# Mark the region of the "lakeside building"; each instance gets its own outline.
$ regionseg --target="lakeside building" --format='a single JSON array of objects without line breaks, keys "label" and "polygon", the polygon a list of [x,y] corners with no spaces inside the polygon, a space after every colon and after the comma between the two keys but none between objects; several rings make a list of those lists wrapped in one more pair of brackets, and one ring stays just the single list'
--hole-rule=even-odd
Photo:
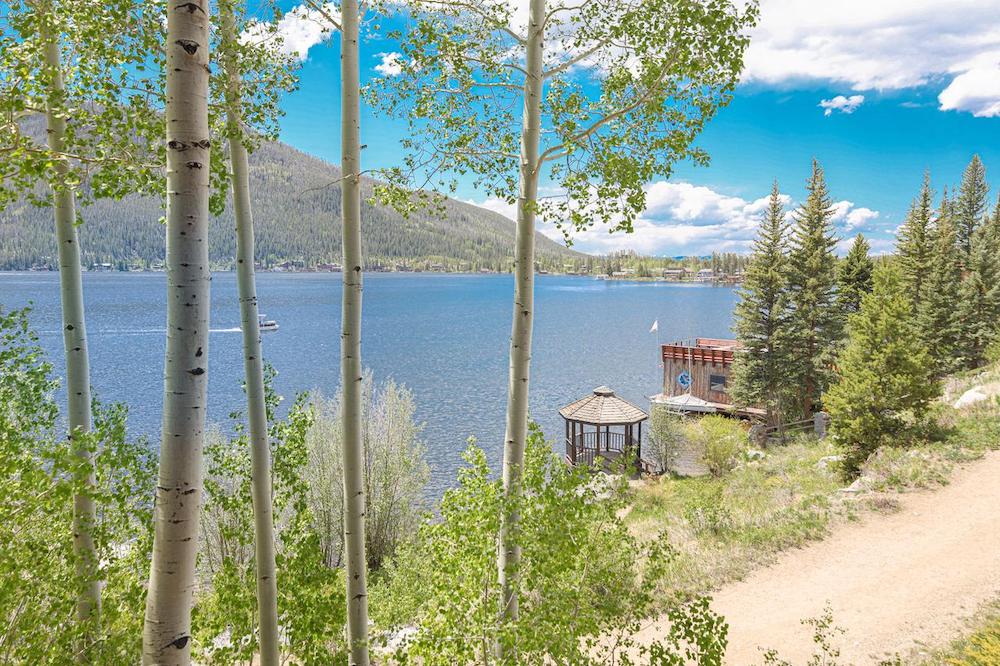
[{"label": "lakeside building", "polygon": [[663,387],[661,393],[651,398],[651,402],[682,413],[726,413],[741,416],[762,416],[764,411],[753,407],[737,408],[733,403],[729,392],[733,364],[739,343],[733,339],[696,338],[692,340],[678,341],[661,345],[661,358],[663,370]]}]

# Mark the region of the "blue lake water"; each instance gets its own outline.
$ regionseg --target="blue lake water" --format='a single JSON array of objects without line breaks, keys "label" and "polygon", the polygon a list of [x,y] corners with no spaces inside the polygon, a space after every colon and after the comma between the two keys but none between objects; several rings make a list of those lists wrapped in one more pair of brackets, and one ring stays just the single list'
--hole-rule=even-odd
[{"label": "blue lake water", "polygon": [[[379,380],[390,376],[413,391],[433,473],[429,493],[435,497],[453,481],[467,437],[476,436],[495,466],[501,458],[513,282],[510,275],[368,274],[365,283],[363,326],[363,362]],[[539,276],[536,282],[536,309],[531,382],[531,414],[555,443],[563,433],[558,409],[604,383],[645,409],[648,396],[660,391],[655,334],[648,333],[653,320],[659,320],[660,341],[697,336],[728,337],[737,295],[732,288],[707,285],[602,281],[583,277]],[[130,431],[158,438],[162,402],[162,374],[165,333],[165,275],[161,273],[87,273],[84,282],[91,352],[92,382],[101,400],[127,402],[130,407]],[[313,388],[333,396],[339,381],[340,274],[264,273],[257,276],[261,311],[279,322],[280,330],[263,335],[264,355],[279,371],[276,388],[287,397]],[[229,412],[243,408],[241,339],[235,274],[218,272],[213,278],[209,371],[209,420],[226,425]],[[62,365],[58,278],[55,273],[0,273],[0,305],[7,309],[34,303],[31,320],[58,373]]]}]

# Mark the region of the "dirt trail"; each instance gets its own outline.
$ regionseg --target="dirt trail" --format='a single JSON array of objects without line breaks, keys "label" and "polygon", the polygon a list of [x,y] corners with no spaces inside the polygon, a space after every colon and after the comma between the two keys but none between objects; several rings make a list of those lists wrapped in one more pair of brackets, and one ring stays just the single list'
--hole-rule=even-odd
[{"label": "dirt trail", "polygon": [[[963,619],[973,614],[979,605],[1000,594],[1000,452],[992,452],[981,460],[955,471],[949,485],[937,490],[899,495],[900,512],[869,517],[862,522],[840,526],[826,540],[783,554],[775,564],[750,574],[744,581],[725,586],[714,595],[713,608],[727,619],[730,626],[726,664],[738,666],[763,663],[758,646],[778,648],[782,657],[796,665],[805,663],[812,652],[811,628],[800,624],[801,619],[819,616],[828,600],[833,610],[834,623],[847,631],[836,639],[842,650],[840,664],[870,665],[897,652],[904,655],[920,643],[932,645],[943,643],[963,631]],[[640,638],[652,641],[659,633],[656,623],[644,629]]]}]

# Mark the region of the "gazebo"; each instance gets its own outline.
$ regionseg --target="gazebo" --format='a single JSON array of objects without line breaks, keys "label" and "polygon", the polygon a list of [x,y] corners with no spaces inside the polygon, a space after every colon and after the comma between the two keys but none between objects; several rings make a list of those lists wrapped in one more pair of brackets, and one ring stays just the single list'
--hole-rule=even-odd
[{"label": "gazebo", "polygon": [[566,447],[566,460],[568,464],[592,466],[598,457],[606,461],[617,461],[625,458],[627,462],[634,463],[637,470],[641,468],[641,446],[642,424],[649,416],[642,409],[615,395],[613,390],[605,386],[594,389],[591,394],[560,409],[560,415],[565,419]]}]

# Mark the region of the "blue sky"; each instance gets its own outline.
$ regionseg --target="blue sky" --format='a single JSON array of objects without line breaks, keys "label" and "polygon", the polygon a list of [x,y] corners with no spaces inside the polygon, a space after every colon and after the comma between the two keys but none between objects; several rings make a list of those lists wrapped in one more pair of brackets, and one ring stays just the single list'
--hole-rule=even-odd
[{"label": "blue sky", "polygon": [[[890,251],[895,233],[928,168],[936,191],[956,185],[973,152],[983,157],[991,181],[1000,182],[1000,0],[950,0],[946,17],[937,2],[918,0],[843,0],[837,3],[816,3],[809,0],[763,0],[761,20],[746,59],[746,71],[732,103],[709,124],[698,142],[713,157],[709,167],[680,166],[671,181],[649,184],[649,207],[630,236],[594,230],[575,237],[579,250],[598,252],[629,248],[652,254],[702,254],[716,249],[746,251],[770,184],[776,178],[791,207],[803,197],[812,157],[822,162],[837,209],[836,227],[845,238],[860,231],[870,238],[876,251]],[[339,42],[302,16],[286,18],[286,39],[303,53],[300,90],[284,99],[283,141],[335,163],[339,161]],[[397,165],[405,123],[364,113],[362,129],[365,168]],[[362,44],[362,80],[390,74],[394,43],[371,37]],[[458,196],[510,216],[512,212],[504,202],[493,200],[464,183]],[[555,229],[542,228],[556,238]]]}]

